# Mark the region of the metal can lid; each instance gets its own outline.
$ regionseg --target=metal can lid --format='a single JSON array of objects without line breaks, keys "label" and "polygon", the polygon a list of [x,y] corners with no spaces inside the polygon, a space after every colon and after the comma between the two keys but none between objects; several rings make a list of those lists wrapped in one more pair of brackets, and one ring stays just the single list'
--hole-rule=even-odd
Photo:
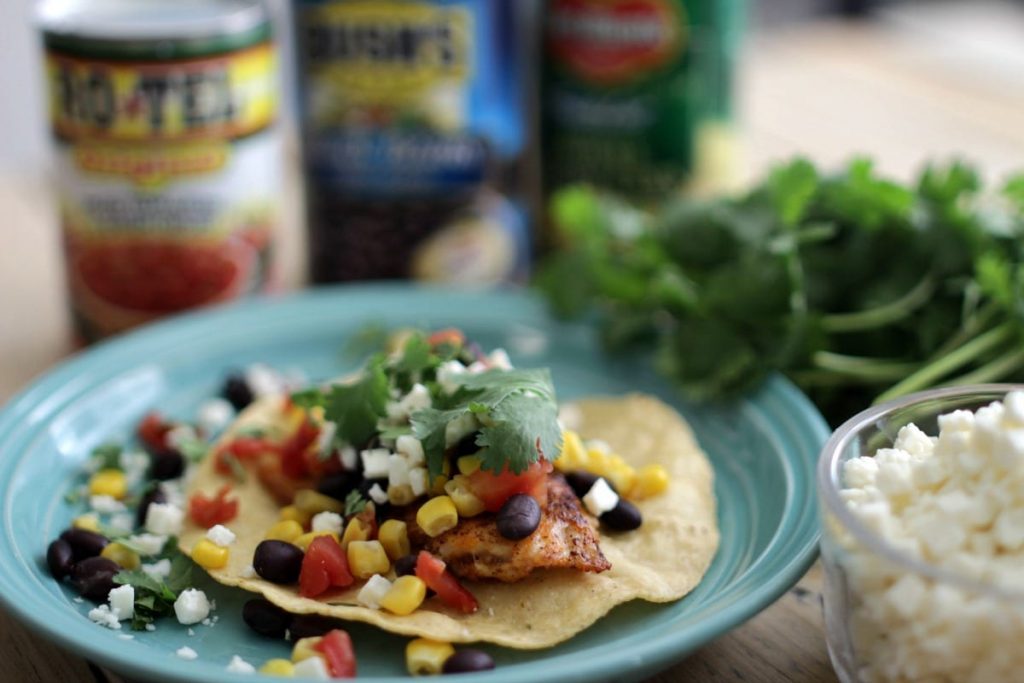
[{"label": "metal can lid", "polygon": [[258,0],[44,0],[37,6],[36,21],[47,36],[55,36],[84,41],[120,42],[197,40],[212,39],[258,31],[267,25],[268,17],[263,3]]}]

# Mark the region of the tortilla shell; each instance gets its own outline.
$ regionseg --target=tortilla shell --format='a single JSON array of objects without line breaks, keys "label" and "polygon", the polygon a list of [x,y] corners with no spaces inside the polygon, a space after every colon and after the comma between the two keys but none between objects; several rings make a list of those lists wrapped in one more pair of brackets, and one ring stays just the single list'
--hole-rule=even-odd
[{"label": "tortilla shell", "polygon": [[[217,582],[259,593],[291,613],[314,613],[372,624],[394,633],[462,643],[485,641],[521,650],[550,647],[587,628],[616,605],[635,599],[666,603],[683,597],[698,584],[715,554],[719,541],[716,517],[712,469],[685,422],[671,407],[652,397],[636,394],[623,397],[586,399],[577,402],[582,418],[577,430],[584,439],[602,439],[634,466],[660,462],[669,471],[671,483],[667,492],[637,503],[645,520],[639,530],[623,533],[601,533],[600,545],[612,568],[598,575],[565,570],[538,571],[514,585],[494,582],[463,582],[479,601],[480,610],[468,616],[447,608],[434,597],[406,617],[360,606],[354,601],[360,585],[325,601],[299,597],[296,586],[275,585],[251,574],[253,550],[279,516],[279,507],[253,475],[233,486],[240,503],[239,516],[227,525],[237,534],[226,568],[208,571]],[[265,399],[246,409],[224,439],[246,426],[280,424],[280,399]],[[212,495],[227,479],[215,472],[209,457],[191,480],[188,492],[202,491]],[[179,541],[186,554],[206,531],[189,522]]]}]

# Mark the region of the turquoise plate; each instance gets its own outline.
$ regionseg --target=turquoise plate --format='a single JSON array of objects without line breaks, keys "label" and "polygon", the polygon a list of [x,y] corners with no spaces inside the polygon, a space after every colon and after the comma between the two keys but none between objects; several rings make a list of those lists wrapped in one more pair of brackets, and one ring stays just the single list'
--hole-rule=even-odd
[{"label": "turquoise plate", "polygon": [[[56,367],[15,398],[0,415],[0,599],[6,609],[45,637],[118,672],[141,681],[222,681],[236,678],[223,670],[234,653],[257,665],[271,657],[288,656],[286,643],[264,640],[248,630],[239,615],[248,594],[200,580],[198,585],[216,599],[220,621],[211,627],[196,627],[194,637],[172,619],[160,622],[157,631],[136,633],[130,641],[87,620],[88,604],[74,602],[74,593],[48,576],[43,559],[47,545],[82,509],[66,503],[63,495],[81,481],[81,464],[92,447],[107,439],[127,437],[140,416],[151,409],[188,418],[203,399],[216,393],[226,371],[260,360],[279,368],[302,368],[310,378],[329,378],[354,367],[358,361],[342,353],[343,342],[369,324],[460,327],[485,347],[505,346],[518,366],[551,366],[560,398],[639,391],[653,393],[674,404],[691,423],[715,470],[722,544],[705,578],[690,595],[672,604],[627,603],[563,645],[542,651],[524,652],[489,647],[499,666],[494,672],[461,676],[459,681],[626,681],[653,674],[760,611],[800,578],[814,558],[818,536],[813,488],[813,465],[828,431],[822,418],[803,395],[780,376],[769,380],[759,391],[731,404],[699,407],[684,402],[639,361],[605,358],[587,328],[551,322],[540,302],[519,292],[469,293],[388,285],[334,288],[277,300],[258,301],[174,319],[98,346]],[[404,639],[358,624],[351,626],[361,675],[393,681],[404,674]],[[185,644],[200,654],[195,661],[180,660],[174,652]]]}]

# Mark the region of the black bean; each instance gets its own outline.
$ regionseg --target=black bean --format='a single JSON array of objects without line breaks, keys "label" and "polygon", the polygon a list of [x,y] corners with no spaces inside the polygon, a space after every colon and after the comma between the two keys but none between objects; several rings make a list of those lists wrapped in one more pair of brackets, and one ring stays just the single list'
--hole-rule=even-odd
[{"label": "black bean", "polygon": [[279,584],[290,584],[298,580],[304,555],[303,551],[290,543],[277,540],[264,540],[256,547],[253,560],[253,567],[258,575],[268,581]]},{"label": "black bean", "polygon": [[72,528],[63,532],[60,537],[71,546],[75,563],[85,559],[98,556],[109,543],[107,538],[97,533],[83,529]]},{"label": "black bean", "polygon": [[397,576],[414,575],[417,562],[417,554],[408,554],[395,561],[394,567]]},{"label": "black bean", "polygon": [[255,632],[266,637],[277,638],[284,638],[292,619],[292,615],[265,599],[257,598],[248,600],[243,607],[242,614],[244,622]]},{"label": "black bean", "polygon": [[442,673],[447,674],[465,673],[491,670],[495,668],[495,664],[493,658],[487,653],[483,651],[475,649],[462,649],[449,657],[443,664]]},{"label": "black bean", "polygon": [[221,393],[223,397],[231,403],[237,411],[240,411],[249,405],[253,401],[254,397],[253,393],[243,375],[234,374],[227,377]]},{"label": "black bean", "polygon": [[602,524],[615,531],[629,531],[634,530],[640,527],[642,523],[642,516],[638,508],[628,501],[621,498],[615,508],[604,513],[599,518]]},{"label": "black bean", "polygon": [[82,597],[99,602],[106,601],[111,590],[117,586],[112,578],[121,571],[121,567],[114,561],[103,557],[90,557],[76,563],[73,567],[70,576],[75,589]]},{"label": "black bean", "polygon": [[317,485],[318,492],[336,499],[343,501],[349,493],[359,487],[363,480],[361,473],[352,471],[344,471],[325,476]]},{"label": "black bean", "polygon": [[74,564],[73,550],[71,545],[66,540],[58,538],[50,544],[47,550],[46,558],[47,564],[51,574],[55,579],[60,580],[69,575]]},{"label": "black bean", "polygon": [[515,494],[504,503],[497,514],[496,523],[499,533],[505,538],[512,540],[519,540],[530,536],[537,528],[541,519],[541,510],[537,501],[527,494]]},{"label": "black bean", "polygon": [[154,454],[151,458],[151,464],[149,472],[149,476],[153,479],[160,481],[164,481],[177,478],[181,476],[185,468],[185,460],[181,453],[175,449],[167,449]]},{"label": "black bean", "polygon": [[145,525],[146,517],[149,506],[156,503],[163,504],[167,504],[167,498],[162,489],[158,486],[153,486],[142,498],[136,512],[136,526],[141,527]]},{"label": "black bean", "polygon": [[322,636],[332,630],[346,627],[343,621],[324,616],[313,614],[300,614],[293,617],[288,628],[288,636],[293,642],[303,638]]}]

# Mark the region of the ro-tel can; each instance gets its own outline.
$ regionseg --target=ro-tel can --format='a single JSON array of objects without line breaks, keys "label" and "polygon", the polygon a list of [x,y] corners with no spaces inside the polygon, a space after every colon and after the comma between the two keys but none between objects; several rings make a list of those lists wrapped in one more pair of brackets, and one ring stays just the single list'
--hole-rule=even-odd
[{"label": "ro-tel can", "polygon": [[741,0],[547,0],[543,19],[545,39],[541,102],[545,189],[547,193],[567,183],[586,182],[621,193],[637,201],[657,201],[680,191],[723,190],[734,182],[734,143],[730,125],[734,63],[742,9]]},{"label": "ro-tel can", "polygon": [[89,341],[182,309],[230,300],[264,288],[268,281],[271,234],[276,220],[282,170],[280,136],[275,125],[277,114],[276,56],[266,9],[254,0],[45,0],[38,13],[44,42],[52,129],[56,144],[56,176],[73,319],[82,339]]},{"label": "ro-tel can", "polygon": [[520,13],[513,0],[300,0],[297,6],[299,57],[302,72],[301,105],[303,122],[311,275],[314,282],[362,279],[405,278],[475,284],[522,278],[527,267],[529,237],[526,213],[517,193],[527,131],[523,86]]}]

